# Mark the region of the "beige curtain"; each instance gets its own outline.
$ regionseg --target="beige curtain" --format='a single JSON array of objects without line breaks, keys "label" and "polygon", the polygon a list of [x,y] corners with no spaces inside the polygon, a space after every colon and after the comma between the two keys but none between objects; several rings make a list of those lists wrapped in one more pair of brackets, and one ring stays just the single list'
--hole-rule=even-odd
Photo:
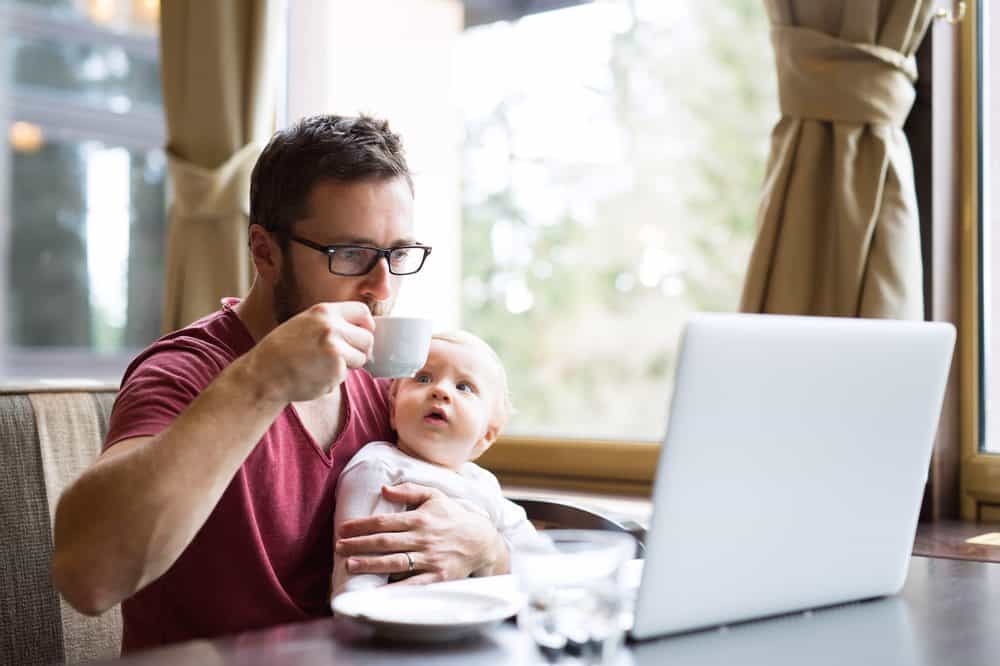
[{"label": "beige curtain", "polygon": [[168,161],[172,193],[168,225],[163,324],[164,331],[174,330],[219,308],[222,296],[242,296],[250,284],[252,269],[248,255],[246,230],[249,199],[249,176],[255,160],[273,127],[274,101],[268,36],[275,30],[274,0],[172,0],[162,3],[161,26],[162,83],[168,131]]},{"label": "beige curtain", "polygon": [[778,77],[781,118],[774,129],[759,215],[759,229],[744,286],[740,310],[750,312],[915,319],[923,319],[922,277],[919,223],[910,152],[902,127],[915,98],[916,65],[914,55],[933,16],[932,0],[766,0]]}]

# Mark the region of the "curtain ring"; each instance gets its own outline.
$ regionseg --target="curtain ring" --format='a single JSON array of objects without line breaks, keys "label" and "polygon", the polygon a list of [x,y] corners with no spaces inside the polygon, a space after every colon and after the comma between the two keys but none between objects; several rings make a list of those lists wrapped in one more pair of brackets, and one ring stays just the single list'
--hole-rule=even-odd
[{"label": "curtain ring", "polygon": [[958,2],[955,13],[943,8],[939,8],[933,15],[933,19],[943,20],[950,24],[954,25],[959,23],[964,20],[966,13],[966,2]]}]

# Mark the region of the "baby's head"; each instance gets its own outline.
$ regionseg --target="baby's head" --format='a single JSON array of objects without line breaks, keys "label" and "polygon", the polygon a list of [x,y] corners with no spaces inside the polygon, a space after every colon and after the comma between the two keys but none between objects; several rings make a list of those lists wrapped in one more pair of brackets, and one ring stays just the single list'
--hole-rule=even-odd
[{"label": "baby's head", "polygon": [[426,363],[412,378],[395,379],[390,389],[390,420],[398,435],[398,446],[403,452],[431,463],[457,470],[464,463],[475,459],[490,447],[505,425],[510,413],[506,374],[498,356],[485,341],[464,330],[433,335]]}]

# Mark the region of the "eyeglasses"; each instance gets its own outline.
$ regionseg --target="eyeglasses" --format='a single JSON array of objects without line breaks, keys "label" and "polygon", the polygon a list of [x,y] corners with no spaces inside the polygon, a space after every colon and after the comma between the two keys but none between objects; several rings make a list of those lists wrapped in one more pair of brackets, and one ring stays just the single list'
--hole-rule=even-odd
[{"label": "eyeglasses", "polygon": [[427,257],[432,251],[432,247],[421,245],[408,245],[389,248],[382,248],[359,245],[347,244],[322,245],[286,232],[291,240],[328,255],[328,268],[331,274],[343,276],[359,276],[369,273],[383,256],[387,261],[389,272],[395,275],[410,275],[420,271]]}]

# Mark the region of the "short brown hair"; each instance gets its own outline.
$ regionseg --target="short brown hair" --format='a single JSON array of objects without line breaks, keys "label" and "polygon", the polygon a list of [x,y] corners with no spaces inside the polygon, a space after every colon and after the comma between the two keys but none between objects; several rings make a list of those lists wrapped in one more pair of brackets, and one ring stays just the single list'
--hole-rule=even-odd
[{"label": "short brown hair", "polygon": [[[307,216],[308,198],[315,184],[327,179],[349,182],[405,178],[412,192],[413,184],[399,136],[389,129],[388,122],[364,115],[349,117],[333,115],[318,115],[305,118],[288,128],[278,131],[271,139],[259,157],[251,173],[249,224],[258,224],[271,231],[288,231],[294,222]],[[288,240],[283,237],[279,240],[284,245]]]}]

